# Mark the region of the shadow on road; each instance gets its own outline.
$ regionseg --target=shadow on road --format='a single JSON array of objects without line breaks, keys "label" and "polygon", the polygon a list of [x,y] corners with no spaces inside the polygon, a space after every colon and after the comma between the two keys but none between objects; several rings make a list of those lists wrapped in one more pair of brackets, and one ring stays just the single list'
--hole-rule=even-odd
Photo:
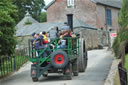
[{"label": "shadow on road", "polygon": [[[48,77],[41,77],[39,80],[39,82],[50,82],[55,81],[53,82],[58,81],[56,82],[61,81],[67,81],[66,78],[66,76],[64,76],[61,74],[62,75],[58,74],[54,74],[56,75],[48,75]],[[74,79],[74,76],[73,77]],[[70,81],[70,80],[69,79],[69,81]]]}]

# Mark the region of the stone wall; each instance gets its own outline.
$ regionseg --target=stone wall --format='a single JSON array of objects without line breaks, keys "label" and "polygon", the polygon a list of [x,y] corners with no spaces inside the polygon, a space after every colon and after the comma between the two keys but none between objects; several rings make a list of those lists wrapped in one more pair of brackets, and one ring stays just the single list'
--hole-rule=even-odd
[{"label": "stone wall", "polygon": [[28,56],[29,54],[29,47],[28,40],[33,38],[31,37],[33,36],[20,36],[22,37],[17,37],[17,40],[18,42],[16,46],[16,55]]},{"label": "stone wall", "polygon": [[102,30],[96,30],[85,28],[80,28],[78,29],[79,28],[73,30],[77,33],[80,33],[81,37],[83,37],[85,39],[86,43],[86,48],[88,49],[92,49],[99,48],[99,46],[104,46],[108,45],[108,38],[107,40],[108,36],[107,38],[107,32]]},{"label": "stone wall", "polygon": [[29,39],[32,39],[32,36],[20,36],[22,37],[18,37],[18,40],[17,49],[21,48],[19,49],[28,48],[29,47],[28,42]]}]

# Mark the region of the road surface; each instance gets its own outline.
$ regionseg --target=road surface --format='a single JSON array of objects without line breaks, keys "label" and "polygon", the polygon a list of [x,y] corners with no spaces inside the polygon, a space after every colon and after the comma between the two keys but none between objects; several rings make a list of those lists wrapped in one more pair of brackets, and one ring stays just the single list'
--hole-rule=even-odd
[{"label": "road surface", "polygon": [[62,74],[50,74],[48,78],[40,77],[39,81],[37,82],[32,82],[30,75],[30,67],[31,63],[29,62],[22,67],[18,72],[16,72],[11,76],[0,81],[0,85],[102,85],[104,84],[104,80],[105,80],[109,72],[113,59],[111,52],[112,51],[107,51],[107,48],[103,48],[105,49],[98,50],[94,50],[88,51],[88,66],[86,70],[86,72],[78,74],[80,75],[76,77],[74,77],[74,75],[72,80],[64,80],[62,76]]}]

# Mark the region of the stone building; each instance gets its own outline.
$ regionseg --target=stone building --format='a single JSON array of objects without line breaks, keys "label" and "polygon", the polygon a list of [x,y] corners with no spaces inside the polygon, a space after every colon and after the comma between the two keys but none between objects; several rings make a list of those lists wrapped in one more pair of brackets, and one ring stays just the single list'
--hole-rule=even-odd
[{"label": "stone building", "polygon": [[[45,32],[49,31],[51,26],[58,26],[60,28],[62,27],[65,21],[67,21],[67,17],[66,14],[64,14],[62,19],[59,20],[59,17],[58,20],[56,18],[54,22],[51,21],[50,23],[50,21],[45,23],[40,23],[34,20],[31,16],[27,14],[17,25],[18,28],[16,32],[16,37],[17,35],[18,39],[17,49],[26,48],[28,48],[28,39],[31,39],[32,38],[31,34],[34,32],[39,33],[43,31],[47,31]],[[95,25],[88,24],[83,20],[81,19],[83,18],[78,18],[74,17],[76,16],[74,13],[73,26],[74,32],[78,32],[76,33],[81,32],[79,33],[83,35],[82,36],[85,40],[87,49],[90,49],[97,48],[102,45],[103,47],[103,45],[107,45],[108,43],[108,38],[106,36],[102,35],[103,33],[104,32],[100,30],[95,27]],[[29,24],[25,25],[26,20],[28,20],[32,22],[32,24]],[[71,10],[67,11],[67,13],[72,12],[73,14],[72,7]],[[47,17],[50,19],[49,17],[51,16],[48,15]],[[104,40],[102,40],[103,38],[104,36]],[[53,18],[52,16],[51,19]],[[101,42],[104,41],[106,42]],[[60,11],[59,13],[61,13]]]},{"label": "stone building", "polygon": [[[43,31],[49,32],[47,31],[49,31],[51,26],[59,26],[57,27],[61,29],[62,25],[63,27],[64,21],[60,22],[55,22],[39,23],[35,23],[31,25],[26,25],[18,29],[17,28],[16,35],[18,38],[19,43],[17,44],[17,48],[21,49],[22,48],[28,48],[28,40],[31,39],[32,39],[32,33],[34,32],[39,33]],[[86,45],[87,49],[99,48],[97,47],[100,45],[101,39],[98,38],[100,33],[100,31],[96,28],[92,26],[87,24],[84,22],[80,20],[73,20],[73,24],[74,32],[80,33],[81,34],[85,36],[81,36],[86,40]],[[102,36],[101,34],[100,36]]]},{"label": "stone building", "polygon": [[47,12],[47,21],[50,22],[62,21],[66,20],[66,16],[64,16],[68,13],[73,13],[75,19],[79,19],[87,23],[88,24],[92,25],[98,28],[104,28],[105,30],[112,29],[118,32],[119,30],[118,21],[118,17],[120,10],[120,9],[122,6],[122,0],[54,0],[49,4],[48,4],[45,8]]}]

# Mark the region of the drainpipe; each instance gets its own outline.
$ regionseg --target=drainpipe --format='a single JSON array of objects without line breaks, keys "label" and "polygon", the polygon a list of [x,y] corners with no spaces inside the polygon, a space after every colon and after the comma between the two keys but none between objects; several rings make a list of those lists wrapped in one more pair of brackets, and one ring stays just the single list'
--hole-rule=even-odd
[{"label": "drainpipe", "polygon": [[73,32],[73,14],[67,14],[67,19],[68,25],[69,25],[72,32]]}]

